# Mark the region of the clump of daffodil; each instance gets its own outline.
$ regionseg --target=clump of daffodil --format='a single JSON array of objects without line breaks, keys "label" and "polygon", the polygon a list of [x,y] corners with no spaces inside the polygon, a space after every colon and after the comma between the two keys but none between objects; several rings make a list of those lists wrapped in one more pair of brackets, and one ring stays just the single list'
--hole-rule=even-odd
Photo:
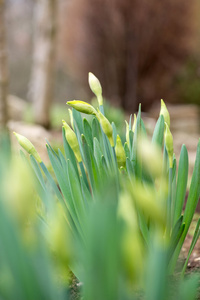
[{"label": "clump of daffodil", "polygon": [[102,88],[99,80],[98,79],[93,73],[89,72],[88,76],[88,80],[90,88],[95,95],[96,95],[99,105],[99,106],[103,105]]},{"label": "clump of daffodil", "polygon": [[137,119],[137,117],[135,113],[134,116],[134,120],[132,128],[133,133],[135,130]]},{"label": "clump of daffodil", "polygon": [[97,112],[94,107],[90,104],[86,102],[78,100],[74,100],[72,101],[68,101],[67,104],[72,107],[78,111],[83,113],[88,114],[96,115],[97,113]]},{"label": "clump of daffodil", "polygon": [[122,256],[123,265],[125,273],[126,274],[128,283],[137,285],[141,283],[141,276],[143,271],[144,263],[144,257],[143,246],[139,230],[137,214],[135,210],[133,202],[131,196],[127,191],[123,191],[120,195],[119,199],[118,210],[118,216],[124,223],[121,246]]},{"label": "clump of daffodil", "polygon": [[163,115],[164,119],[164,120],[167,124],[170,129],[170,116],[168,110],[164,101],[163,100],[162,98],[161,100],[161,104],[160,115]]},{"label": "clump of daffodil", "polygon": [[114,147],[113,130],[112,126],[107,118],[98,110],[98,112],[96,116],[98,120],[101,125],[103,131],[106,135],[107,136],[110,143],[112,147]]},{"label": "clump of daffodil", "polygon": [[150,175],[151,175],[155,178],[157,178],[161,176],[162,172],[162,153],[160,149],[157,145],[151,143],[148,139],[144,138],[140,138],[140,139],[138,142],[138,154],[140,157],[142,161],[144,167]]},{"label": "clump of daffodil", "polygon": [[117,135],[115,150],[117,161],[118,166],[119,168],[121,167],[125,167],[126,163],[126,157],[124,148],[122,144],[121,139],[119,135]]},{"label": "clump of daffodil", "polygon": [[171,169],[173,166],[173,137],[171,132],[169,128],[167,123],[165,123],[165,132],[164,136],[165,140],[165,145],[167,150],[169,161],[169,165]]},{"label": "clump of daffodil", "polygon": [[74,153],[79,163],[80,161],[81,163],[82,159],[79,146],[78,141],[78,140],[75,133],[67,123],[63,120],[62,123],[63,121],[63,126],[65,130],[65,135],[66,139]]},{"label": "clump of daffodil", "polygon": [[27,138],[22,135],[19,134],[15,132],[13,132],[22,148],[34,157],[38,162],[39,163],[43,162],[42,161],[39,155],[34,146]]}]

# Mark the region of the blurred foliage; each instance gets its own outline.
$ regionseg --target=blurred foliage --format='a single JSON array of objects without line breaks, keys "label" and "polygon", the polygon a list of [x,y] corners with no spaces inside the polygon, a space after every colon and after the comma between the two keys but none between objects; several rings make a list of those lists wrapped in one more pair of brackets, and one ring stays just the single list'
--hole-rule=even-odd
[{"label": "blurred foliage", "polygon": [[184,66],[176,77],[174,83],[173,87],[177,96],[177,99],[180,99],[181,102],[200,105],[200,83],[199,85],[200,79],[200,58],[196,57],[191,58],[186,62]]},{"label": "blurred foliage", "polygon": [[[68,113],[66,106],[67,105],[56,103],[54,103],[51,108],[50,113],[50,119],[51,127],[54,129],[59,129],[62,123],[61,120],[64,119],[69,120]],[[28,123],[33,123],[33,116],[32,105],[28,103],[26,109],[24,113],[23,120],[24,121]]]}]

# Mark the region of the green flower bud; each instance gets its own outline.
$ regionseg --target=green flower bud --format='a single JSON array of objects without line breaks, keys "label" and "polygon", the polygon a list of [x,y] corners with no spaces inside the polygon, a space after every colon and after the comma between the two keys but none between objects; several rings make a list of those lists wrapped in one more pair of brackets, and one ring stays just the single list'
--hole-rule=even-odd
[{"label": "green flower bud", "polygon": [[[122,265],[128,280],[131,284],[132,287],[133,282],[139,284],[140,280],[140,275],[142,275],[143,265],[143,246],[139,230],[137,214],[130,194],[125,191],[120,194],[118,208],[118,217],[123,220],[124,225],[124,229],[122,232],[121,248],[122,254]],[[137,260],[134,258],[137,257]]]},{"label": "green flower bud", "polygon": [[142,162],[144,167],[150,175],[151,174],[154,178],[159,177],[160,177],[162,173],[162,153],[160,148],[156,145],[152,143],[146,138],[140,138],[138,142],[138,154]]},{"label": "green flower bud", "polygon": [[134,120],[132,128],[133,133],[135,130],[137,118],[136,114],[134,114]]},{"label": "green flower bud", "polygon": [[72,101],[68,101],[67,104],[72,107],[78,111],[83,113],[88,114],[96,115],[97,113],[97,112],[94,107],[86,102],[78,100],[74,100]]},{"label": "green flower bud", "polygon": [[99,80],[98,79],[93,73],[89,72],[88,79],[90,88],[94,94],[95,94],[98,100],[99,104],[99,105],[103,105],[102,88]]},{"label": "green flower bud", "polygon": [[77,138],[75,133],[74,132],[67,123],[63,120],[62,123],[63,121],[63,126],[65,130],[65,135],[66,139],[74,153],[79,163],[80,161],[81,163],[82,159],[79,146]]},{"label": "green flower bud", "polygon": [[17,132],[13,132],[17,139],[19,143],[22,147],[25,150],[35,158],[38,162],[39,163],[43,162],[42,161],[42,160],[39,155],[34,146],[27,138],[21,135],[16,133]]},{"label": "green flower bud", "polygon": [[113,148],[114,146],[113,134],[113,130],[112,126],[106,117],[98,110],[98,114],[96,116],[101,125],[103,131],[106,135],[107,136],[110,143]]},{"label": "green flower bud", "polygon": [[71,127],[74,129],[74,125],[73,118],[72,110],[70,109],[68,109],[70,118]]},{"label": "green flower bud", "polygon": [[161,104],[160,115],[163,115],[164,119],[164,120],[167,124],[170,129],[170,116],[167,108],[162,98],[161,100]]},{"label": "green flower bud", "polygon": [[169,161],[169,165],[171,169],[173,166],[173,137],[167,123],[165,121],[165,136],[164,134],[165,139],[165,143],[168,155]]},{"label": "green flower bud", "polygon": [[126,162],[126,158],[125,151],[123,146],[119,135],[117,135],[116,144],[115,148],[116,156],[119,169],[121,167],[125,167]]},{"label": "green flower bud", "polygon": [[126,129],[126,141],[128,145],[129,148],[129,125],[127,121],[125,119]]}]

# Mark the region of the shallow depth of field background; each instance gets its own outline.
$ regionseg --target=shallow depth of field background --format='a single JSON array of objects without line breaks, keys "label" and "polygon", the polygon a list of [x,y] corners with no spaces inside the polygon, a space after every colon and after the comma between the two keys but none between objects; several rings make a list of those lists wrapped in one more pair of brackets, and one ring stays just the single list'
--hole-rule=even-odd
[{"label": "shallow depth of field background", "polygon": [[[49,112],[45,117],[50,119],[39,123],[36,118],[41,107],[39,97],[43,92],[31,81],[33,69],[37,69],[34,58],[34,47],[39,58],[42,47],[38,44],[34,30],[36,26],[35,17],[38,7],[47,1],[17,0],[5,0],[5,7],[9,72],[9,94],[19,97],[9,97],[10,117],[9,127],[11,131],[15,130],[27,136],[39,147],[44,144],[44,137],[55,140],[55,144],[59,143],[59,135],[62,118],[67,119],[67,112],[66,101],[76,99],[91,101],[93,96],[88,85],[88,71],[92,72],[100,79],[103,89],[103,95],[117,110],[111,108],[107,114],[111,121],[117,121],[122,129],[121,122],[132,113],[136,112],[140,102],[150,131],[154,128],[155,120],[158,116],[161,97],[168,104],[172,120],[171,124],[175,142],[175,153],[179,154],[182,143],[186,143],[193,164],[200,130],[199,119],[200,91],[200,41],[199,2],[195,0],[188,1],[184,0],[154,0],[150,2],[146,0],[116,0],[112,1],[100,0],[50,0],[56,9],[54,14],[55,22],[55,39],[53,43],[55,54],[54,72],[53,79],[49,85],[49,100],[47,104]],[[32,127],[33,122],[59,129],[55,134],[46,131],[41,127]],[[35,93],[36,102],[32,110],[33,102],[31,91]]]},{"label": "shallow depth of field background", "polygon": [[[180,103],[193,103],[200,104],[200,43],[199,4],[197,0],[188,1],[184,0],[167,1],[125,0],[108,1],[104,0],[57,0],[57,23],[55,79],[55,89],[54,98],[56,102],[64,103],[70,99],[82,99],[86,100],[92,96],[87,85],[87,74],[89,70],[99,78],[103,85],[104,95],[114,103],[124,108],[136,110],[139,102],[143,102],[143,108],[148,109],[152,103],[164,98],[166,102]],[[29,0],[7,0],[6,7],[8,43],[10,78],[10,93],[29,101],[28,89],[31,68],[33,49],[33,18],[35,1]]]}]

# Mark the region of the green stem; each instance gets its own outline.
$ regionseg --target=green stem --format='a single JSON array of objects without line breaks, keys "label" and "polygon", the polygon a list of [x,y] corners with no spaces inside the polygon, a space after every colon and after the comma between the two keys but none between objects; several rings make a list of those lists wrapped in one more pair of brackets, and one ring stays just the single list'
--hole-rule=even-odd
[{"label": "green stem", "polygon": [[103,105],[100,105],[99,108],[100,112],[104,115],[105,115],[104,110],[104,109]]}]

